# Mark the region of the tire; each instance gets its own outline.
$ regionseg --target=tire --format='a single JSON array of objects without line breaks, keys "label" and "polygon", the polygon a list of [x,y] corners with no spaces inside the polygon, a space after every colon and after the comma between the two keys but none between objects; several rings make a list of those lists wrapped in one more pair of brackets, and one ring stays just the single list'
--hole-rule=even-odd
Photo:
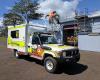
[{"label": "tire", "polygon": [[16,49],[15,51],[14,49],[14,57],[18,59],[21,57]]},{"label": "tire", "polygon": [[58,67],[57,60],[52,57],[48,57],[46,58],[45,58],[44,62],[44,66],[47,72],[51,73],[55,73],[57,70],[57,65]]},{"label": "tire", "polygon": [[77,63],[80,59],[80,53],[79,53],[78,57],[77,57],[75,62]]}]

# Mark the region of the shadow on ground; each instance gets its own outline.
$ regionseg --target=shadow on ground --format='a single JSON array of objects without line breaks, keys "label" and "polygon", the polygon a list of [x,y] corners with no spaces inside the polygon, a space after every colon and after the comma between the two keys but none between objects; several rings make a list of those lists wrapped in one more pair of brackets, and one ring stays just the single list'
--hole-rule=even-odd
[{"label": "shadow on ground", "polygon": [[[64,73],[69,75],[73,75],[80,74],[88,69],[88,66],[83,64],[78,63],[74,64],[73,65],[71,64],[72,65],[64,64],[60,66],[55,74],[60,74]],[[26,56],[26,57],[21,58],[23,59],[30,62],[35,62],[35,63],[40,65],[43,66],[43,63],[40,61],[36,59],[30,58]]]},{"label": "shadow on ground", "polygon": [[43,65],[42,61],[38,60],[34,58],[32,58],[28,56],[21,56],[20,60],[21,59],[23,59],[30,62],[35,62],[36,64]]},{"label": "shadow on ground", "polygon": [[70,75],[74,75],[79,74],[83,72],[89,68],[87,67],[89,66],[85,65],[79,63],[78,63],[71,65],[65,64],[61,66],[57,73],[58,74],[64,73]]}]

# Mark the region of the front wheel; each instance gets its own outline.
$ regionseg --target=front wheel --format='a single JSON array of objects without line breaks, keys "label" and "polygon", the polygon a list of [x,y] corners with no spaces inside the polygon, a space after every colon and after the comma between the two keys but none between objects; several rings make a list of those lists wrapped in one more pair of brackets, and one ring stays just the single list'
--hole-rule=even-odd
[{"label": "front wheel", "polygon": [[52,57],[49,57],[45,58],[44,62],[44,66],[47,71],[51,73],[55,73],[57,70],[57,60]]}]

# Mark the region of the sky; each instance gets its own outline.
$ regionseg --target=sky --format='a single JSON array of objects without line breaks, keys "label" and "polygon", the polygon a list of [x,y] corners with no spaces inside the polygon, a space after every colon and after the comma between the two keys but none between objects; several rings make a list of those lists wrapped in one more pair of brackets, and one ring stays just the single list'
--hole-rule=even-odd
[{"label": "sky", "polygon": [[[41,7],[38,12],[42,12],[46,14],[51,10],[54,8],[57,8],[54,10],[57,10],[60,15],[61,13],[61,15],[65,13],[67,14],[63,16],[62,17],[62,18],[66,16],[73,16],[74,15],[72,10],[76,9],[76,10],[80,11],[84,11],[85,7],[86,9],[87,7],[88,11],[96,11],[92,13],[94,14],[92,15],[97,14],[99,14],[100,12],[100,0],[40,0],[40,5]],[[8,12],[9,9],[14,5],[15,5],[15,2],[19,0],[0,0],[0,25],[3,17],[3,14]],[[46,8],[43,7],[48,7]]]}]

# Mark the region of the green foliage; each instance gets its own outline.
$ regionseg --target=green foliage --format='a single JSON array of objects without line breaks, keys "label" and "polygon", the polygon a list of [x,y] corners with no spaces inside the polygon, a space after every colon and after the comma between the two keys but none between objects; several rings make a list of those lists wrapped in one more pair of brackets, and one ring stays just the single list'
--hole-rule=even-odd
[{"label": "green foliage", "polygon": [[5,28],[1,29],[0,34],[0,38],[2,36],[7,37],[8,29],[7,27],[3,27]]},{"label": "green foliage", "polygon": [[14,25],[19,24],[20,24],[24,22],[24,21],[21,16],[15,13],[10,12],[6,14],[4,14],[4,18],[3,23],[5,26],[12,25],[16,26]]},{"label": "green foliage", "polygon": [[37,0],[34,1],[34,2],[31,0],[18,0],[12,8],[8,13],[4,14],[4,18],[3,22],[5,26],[12,25],[16,26],[14,25],[18,24],[22,24],[24,22],[30,23],[28,22],[34,19],[37,19],[43,16],[42,15],[42,14],[37,13],[36,10],[38,10],[39,6],[38,2],[37,1]]},{"label": "green foliage", "polygon": [[16,3],[15,7],[14,5],[12,11],[15,12],[23,17],[26,22],[29,23],[29,21],[33,19],[37,19],[43,16],[41,15],[43,14],[36,13],[36,9],[37,11],[39,7],[39,3],[38,5],[37,1],[32,2],[31,0],[20,0]]}]

